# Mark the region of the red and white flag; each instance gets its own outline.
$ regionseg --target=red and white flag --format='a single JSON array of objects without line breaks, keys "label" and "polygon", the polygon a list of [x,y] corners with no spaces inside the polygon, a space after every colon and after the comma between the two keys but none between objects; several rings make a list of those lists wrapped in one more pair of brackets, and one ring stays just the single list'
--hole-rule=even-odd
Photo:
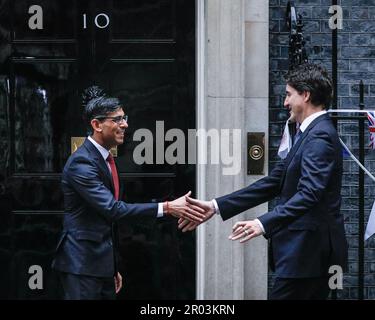
[{"label": "red and white flag", "polygon": [[282,137],[278,151],[278,155],[281,159],[285,159],[288,153],[292,147],[292,139],[289,130],[289,119],[288,119],[285,125],[284,131]]},{"label": "red and white flag", "polygon": [[[369,123],[370,142],[369,146],[371,149],[375,149],[375,112],[371,111],[367,111],[367,115]],[[372,236],[375,232],[375,201],[374,203],[371,210],[371,211],[366,228],[365,235],[365,240],[366,240]]]},{"label": "red and white flag", "polygon": [[369,123],[370,142],[369,146],[371,149],[375,149],[375,112],[369,111],[368,110],[367,115]]}]

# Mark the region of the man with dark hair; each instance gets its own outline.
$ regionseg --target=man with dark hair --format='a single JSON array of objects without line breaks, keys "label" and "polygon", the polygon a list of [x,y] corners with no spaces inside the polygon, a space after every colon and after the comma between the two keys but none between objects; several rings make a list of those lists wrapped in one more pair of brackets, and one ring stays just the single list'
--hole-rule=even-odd
[{"label": "man with dark hair", "polygon": [[99,87],[91,87],[85,93],[85,103],[84,118],[89,127],[90,135],[84,142],[69,158],[62,173],[62,186],[65,210],[63,231],[57,246],[55,258],[52,265],[54,269],[59,270],[64,291],[65,299],[113,299],[122,286],[122,277],[117,271],[115,245],[115,222],[120,219],[135,216],[155,218],[167,215],[186,218],[192,221],[202,221],[203,216],[200,208],[188,207],[186,200],[188,194],[173,201],[164,203],[132,204],[126,203],[120,200],[119,189],[119,179],[116,166],[112,156],[109,151],[113,147],[122,144],[124,140],[125,130],[128,126],[128,120],[118,99],[107,97]]},{"label": "man with dark hair", "polygon": [[[329,294],[329,268],[333,265],[341,266],[342,270],[346,270],[347,258],[347,245],[342,214],[340,214],[342,165],[342,151],[336,130],[330,118],[325,111],[329,106],[332,94],[332,83],[327,73],[322,67],[312,64],[304,64],[287,74],[286,96],[284,104],[300,125],[293,146],[285,159],[279,162],[269,175],[251,185],[233,193],[208,201],[200,201],[188,197],[187,201],[204,209],[207,221],[217,212],[225,220],[253,207],[279,196],[280,200],[277,206],[272,210],[251,221],[241,221],[234,225],[230,239],[245,242],[260,235],[269,240],[270,267],[275,270],[276,279],[269,299],[326,299]],[[192,230],[200,223],[180,219],[179,226],[183,231]]]},{"label": "man with dark hair", "polygon": [[298,91],[299,95],[306,91],[310,92],[310,100],[312,105],[317,106],[322,106],[323,109],[328,109],[331,103],[332,97],[332,82],[326,70],[322,67],[318,65],[314,64],[304,64],[293,70],[288,73],[285,78],[288,85]]}]

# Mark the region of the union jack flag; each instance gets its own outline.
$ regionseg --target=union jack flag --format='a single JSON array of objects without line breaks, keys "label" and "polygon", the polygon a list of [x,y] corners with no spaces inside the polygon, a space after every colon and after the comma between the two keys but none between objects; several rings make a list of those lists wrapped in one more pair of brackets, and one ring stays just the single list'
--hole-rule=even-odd
[{"label": "union jack flag", "polygon": [[370,141],[369,147],[372,149],[375,149],[375,112],[373,111],[369,112],[367,112],[367,116],[369,123]]}]

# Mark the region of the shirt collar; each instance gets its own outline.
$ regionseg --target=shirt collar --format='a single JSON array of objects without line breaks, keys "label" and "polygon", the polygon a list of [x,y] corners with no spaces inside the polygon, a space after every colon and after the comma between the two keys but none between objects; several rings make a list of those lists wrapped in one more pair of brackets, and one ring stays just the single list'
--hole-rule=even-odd
[{"label": "shirt collar", "polygon": [[327,113],[327,111],[325,110],[321,110],[323,111],[316,112],[312,114],[305,119],[304,120],[300,125],[299,128],[301,130],[302,134],[311,123],[314,120],[318,117],[322,115]]},{"label": "shirt collar", "polygon": [[107,160],[109,153],[110,152],[98,143],[90,136],[88,136],[88,141],[89,139],[98,150],[104,159],[105,160]]}]

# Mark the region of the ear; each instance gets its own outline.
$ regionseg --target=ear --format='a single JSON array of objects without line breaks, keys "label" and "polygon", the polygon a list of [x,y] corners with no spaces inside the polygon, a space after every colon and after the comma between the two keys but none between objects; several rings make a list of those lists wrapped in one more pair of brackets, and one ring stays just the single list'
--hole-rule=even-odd
[{"label": "ear", "polygon": [[96,119],[92,119],[91,122],[90,122],[94,132],[102,132],[102,126],[100,121]]},{"label": "ear", "polygon": [[308,91],[304,91],[303,94],[303,98],[304,102],[308,102],[310,101],[311,93]]}]

